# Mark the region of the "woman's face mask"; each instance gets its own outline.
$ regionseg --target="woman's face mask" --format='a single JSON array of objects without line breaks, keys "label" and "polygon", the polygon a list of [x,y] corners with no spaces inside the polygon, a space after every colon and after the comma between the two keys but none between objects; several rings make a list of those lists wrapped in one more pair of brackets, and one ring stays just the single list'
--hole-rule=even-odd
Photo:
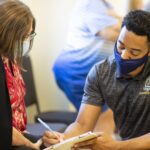
[{"label": "woman's face mask", "polygon": [[30,44],[31,44],[31,40],[33,40],[36,35],[35,31],[34,33],[30,34],[28,38],[27,39],[23,41],[23,48],[22,46],[23,50],[22,48],[22,54],[23,56],[27,56],[29,53],[31,49]]},{"label": "woman's face mask", "polygon": [[30,40],[26,39],[28,40],[23,41],[22,51],[22,55],[25,56],[27,56],[29,54],[30,50]]},{"label": "woman's face mask", "polygon": [[[25,39],[22,44],[22,56],[27,56],[29,53],[31,49],[31,43],[32,43],[34,38],[36,35],[35,31],[34,33],[29,35],[28,38]],[[14,57],[17,58],[18,53],[18,49],[19,50],[21,45],[18,45],[21,43],[17,43],[16,46]],[[19,53],[20,55],[20,52]]]}]

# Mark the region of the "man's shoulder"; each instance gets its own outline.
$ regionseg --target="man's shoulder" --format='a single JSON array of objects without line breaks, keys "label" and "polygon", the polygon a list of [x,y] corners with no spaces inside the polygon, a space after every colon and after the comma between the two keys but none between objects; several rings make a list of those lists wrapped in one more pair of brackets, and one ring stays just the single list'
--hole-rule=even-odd
[{"label": "man's shoulder", "polygon": [[95,63],[95,67],[96,67],[98,71],[102,71],[106,70],[107,71],[111,70],[115,68],[115,60],[114,55],[111,56],[101,61],[96,64]]},{"label": "man's shoulder", "polygon": [[97,81],[101,80],[101,81],[112,77],[115,76],[116,68],[116,66],[114,56],[111,56],[95,64],[93,68],[91,70],[89,74],[90,78],[97,78]]}]

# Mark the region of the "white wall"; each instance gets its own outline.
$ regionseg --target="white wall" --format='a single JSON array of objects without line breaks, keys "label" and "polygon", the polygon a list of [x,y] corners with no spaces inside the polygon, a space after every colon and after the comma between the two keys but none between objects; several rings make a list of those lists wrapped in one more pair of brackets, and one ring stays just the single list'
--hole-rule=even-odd
[{"label": "white wall", "polygon": [[[37,29],[36,27],[37,36],[34,43],[33,49],[31,53],[31,56],[33,60],[33,64],[35,79],[40,106],[40,107],[42,111],[46,110],[63,109],[68,109],[68,102],[65,97],[63,93],[59,90],[55,83],[52,72],[51,68],[53,63],[60,51],[63,47],[65,43],[69,17],[71,11],[75,2],[75,0],[21,0],[24,2],[30,7],[34,14],[37,21]],[[111,1],[115,8],[117,10],[120,15],[124,15],[126,12],[126,6],[127,0],[108,0]]]},{"label": "white wall", "polygon": [[40,104],[40,107],[42,111],[52,109],[68,109],[68,102],[65,97],[64,95],[57,87],[54,80],[51,68],[54,61],[56,57],[62,48],[65,42],[66,38],[67,28],[69,17],[70,12],[74,2],[74,0],[21,0],[24,2],[30,7],[37,21],[37,25],[36,30],[37,35],[35,39],[33,48],[31,54],[32,59],[33,63],[34,73],[37,90],[39,100]]}]

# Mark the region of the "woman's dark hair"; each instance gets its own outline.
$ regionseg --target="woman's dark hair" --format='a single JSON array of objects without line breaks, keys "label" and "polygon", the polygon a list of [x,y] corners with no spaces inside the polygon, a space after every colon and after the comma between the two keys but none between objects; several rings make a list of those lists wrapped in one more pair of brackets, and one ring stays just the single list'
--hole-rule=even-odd
[{"label": "woman's dark hair", "polygon": [[127,30],[134,32],[136,35],[147,36],[149,43],[150,41],[150,13],[146,11],[140,10],[136,10],[129,12],[124,19],[122,24],[122,28],[124,26],[126,26]]},{"label": "woman's dark hair", "polygon": [[[22,56],[22,48],[23,42],[28,35],[31,27],[32,25],[32,32],[34,32],[35,28],[35,19],[31,11],[28,6],[25,5],[25,4],[18,0],[7,0],[0,3],[0,55],[6,57],[11,61],[14,62],[15,58],[18,65],[19,66],[21,66]],[[33,41],[31,41],[30,45],[30,49],[31,47]]]}]

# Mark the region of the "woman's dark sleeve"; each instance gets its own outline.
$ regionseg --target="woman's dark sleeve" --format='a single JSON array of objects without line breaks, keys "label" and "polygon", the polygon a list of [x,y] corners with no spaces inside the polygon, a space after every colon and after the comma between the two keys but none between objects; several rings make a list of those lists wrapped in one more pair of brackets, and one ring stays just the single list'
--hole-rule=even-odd
[{"label": "woman's dark sleeve", "polygon": [[0,58],[0,150],[9,150],[11,149],[12,141],[12,117],[10,101],[7,87],[6,80],[5,72],[3,63],[1,57]]}]

